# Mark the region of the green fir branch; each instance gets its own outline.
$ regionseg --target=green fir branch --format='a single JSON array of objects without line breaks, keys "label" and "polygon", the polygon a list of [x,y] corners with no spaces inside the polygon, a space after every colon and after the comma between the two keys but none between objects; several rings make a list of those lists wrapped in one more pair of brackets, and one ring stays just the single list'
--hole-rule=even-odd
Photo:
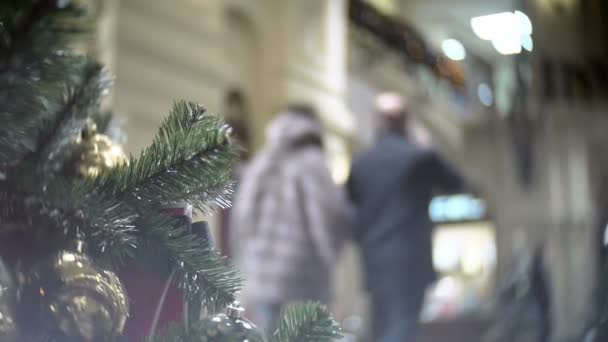
[{"label": "green fir branch", "polygon": [[0,90],[0,123],[0,175],[6,172],[6,168],[18,164],[25,156],[38,149],[37,138],[48,126],[52,126],[58,113],[62,111],[65,90],[77,89],[82,83],[83,68],[90,64],[85,58],[76,55],[69,45],[76,36],[91,31],[94,22],[83,1],[31,0],[7,0],[0,2]]},{"label": "green fir branch", "polygon": [[38,147],[35,153],[34,157],[51,168],[44,169],[57,170],[61,167],[66,155],[66,147],[73,143],[75,139],[84,126],[86,119],[97,113],[101,99],[108,90],[111,84],[111,77],[98,63],[90,62],[84,65],[82,83],[77,86],[66,89],[61,109],[40,134],[37,144]]},{"label": "green fir branch", "polygon": [[[137,243],[134,223],[137,217],[137,213],[123,203],[106,198],[96,190],[92,189],[82,182],[75,182],[69,183],[57,179],[37,191],[28,192],[5,183],[0,183],[0,225],[2,229],[0,235],[5,236],[12,234],[17,226],[19,234],[26,233],[33,237],[48,238],[48,245],[55,245],[50,241],[67,241],[79,238],[87,242],[90,252],[98,261],[118,263],[134,254]],[[20,176],[21,180],[30,179],[35,175],[27,175],[24,170]]]},{"label": "green fir branch", "polygon": [[[38,146],[38,138],[41,131],[53,121],[62,110],[65,88],[74,88],[81,83],[80,77],[83,69],[90,63],[83,57],[54,56],[33,69],[27,68],[12,73],[0,73],[0,99],[0,151],[0,172],[8,166],[18,164],[25,156],[34,152]],[[66,75],[71,76],[66,79]]]},{"label": "green fir branch", "polygon": [[200,105],[179,100],[175,105],[169,116],[162,124],[153,142],[137,159],[131,158],[129,165],[117,168],[96,180],[97,184],[120,198],[157,208],[161,205],[185,201],[193,205],[195,209],[206,212],[214,206],[229,207],[229,197],[232,191],[231,182],[231,169],[240,152],[239,147],[229,142],[229,127],[216,117],[210,114]]},{"label": "green fir branch", "polygon": [[165,215],[147,211],[146,215],[141,215],[136,223],[145,241],[151,242],[156,246],[163,246],[171,257],[174,265],[173,269],[178,270],[177,285],[185,290],[189,298],[199,298],[205,307],[213,309],[224,306],[234,301],[235,295],[242,287],[242,280],[235,269],[208,242],[176,225],[176,219]]},{"label": "green fir branch", "polygon": [[81,35],[92,31],[93,21],[83,1],[32,0],[5,0],[0,5],[0,73],[25,68],[31,63],[35,63],[55,53],[65,51],[75,34]]},{"label": "green fir branch", "polygon": [[111,123],[114,116],[113,112],[109,111],[102,111],[104,112],[100,112],[96,113],[91,117],[94,123],[96,124],[97,132],[104,134],[107,134],[109,128]]},{"label": "green fir branch", "polygon": [[[322,304],[310,302],[309,303],[289,305],[282,313],[282,318],[278,330],[268,341],[272,342],[330,342],[342,337],[339,327]],[[162,332],[146,340],[146,342],[208,342],[212,341],[233,342],[243,341],[243,336],[235,331],[233,336],[230,331],[218,331],[213,320],[208,318],[193,324],[186,328],[183,323],[170,325]],[[251,337],[261,340],[263,334]],[[257,340],[251,342],[263,342]]]},{"label": "green fir branch", "polygon": [[340,329],[338,325],[324,306],[318,303],[309,302],[302,304],[295,304],[289,305],[282,311],[280,320],[277,331],[271,337],[271,342],[308,342],[312,341],[319,342],[329,342],[341,337]]},{"label": "green fir branch", "polygon": [[0,71],[7,69],[10,65],[11,60],[16,51],[17,44],[24,41],[26,37],[37,23],[38,23],[46,16],[56,10],[55,1],[50,0],[40,1],[31,1],[23,0],[19,2],[15,1],[7,1],[1,6],[0,23],[2,24],[1,57]]},{"label": "green fir branch", "polygon": [[235,331],[224,331],[219,329],[215,326],[217,323],[210,320],[204,320],[193,323],[187,329],[184,324],[178,323],[171,324],[165,328],[162,332],[154,336],[147,338],[145,342],[241,342],[245,341],[252,342],[265,342],[262,334],[243,337],[244,333],[235,329]]}]

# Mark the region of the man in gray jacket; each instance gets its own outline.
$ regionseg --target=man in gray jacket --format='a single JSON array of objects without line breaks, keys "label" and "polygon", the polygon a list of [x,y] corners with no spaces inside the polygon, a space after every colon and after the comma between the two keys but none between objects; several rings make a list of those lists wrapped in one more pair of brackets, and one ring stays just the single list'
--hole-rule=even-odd
[{"label": "man in gray jacket", "polygon": [[434,191],[457,192],[462,186],[461,178],[453,171],[431,149],[420,147],[406,138],[407,114],[403,101],[396,95],[386,95],[379,98],[379,118],[381,130],[376,143],[354,161],[347,186],[349,194],[356,209],[354,237],[361,247],[366,278],[366,285],[372,300],[373,333],[375,342],[414,342],[417,322],[422,306],[426,287],[436,278],[433,268],[431,242],[432,224],[428,216],[428,206]]}]

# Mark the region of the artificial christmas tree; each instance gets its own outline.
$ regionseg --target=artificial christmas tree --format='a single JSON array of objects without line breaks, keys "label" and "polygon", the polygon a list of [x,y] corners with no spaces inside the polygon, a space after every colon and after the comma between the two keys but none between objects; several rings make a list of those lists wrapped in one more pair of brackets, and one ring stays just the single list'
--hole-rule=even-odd
[{"label": "artificial christmas tree", "polygon": [[[96,135],[88,119],[99,115],[100,98],[107,93],[111,78],[96,62],[75,52],[73,38],[87,32],[92,24],[85,1],[53,0],[4,0],[0,5],[0,185],[0,341],[124,341],[123,330],[129,315],[129,296],[117,274],[134,263],[160,273],[183,293],[188,315],[152,341],[201,341],[201,327],[210,321],[198,319],[202,313],[214,314],[233,302],[241,284],[238,274],[210,245],[173,217],[162,212],[163,208],[186,202],[202,213],[229,205],[231,169],[241,150],[231,139],[231,128],[197,104],[179,101],[162,124],[152,144],[137,157],[109,159],[104,153],[114,148],[107,140]],[[266,332],[271,341],[327,341],[339,335],[335,323],[325,309],[316,303],[287,308],[277,332]],[[166,267],[161,267],[148,259],[152,255],[166,255]],[[216,341],[235,341],[231,336]],[[102,162],[99,166],[81,163]]]}]

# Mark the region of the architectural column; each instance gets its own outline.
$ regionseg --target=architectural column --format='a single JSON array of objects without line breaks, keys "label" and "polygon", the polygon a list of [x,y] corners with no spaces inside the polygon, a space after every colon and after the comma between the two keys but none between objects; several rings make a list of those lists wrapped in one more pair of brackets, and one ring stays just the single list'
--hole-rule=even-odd
[{"label": "architectural column", "polygon": [[282,71],[282,86],[284,90],[285,102],[300,101],[310,102],[318,108],[327,126],[341,134],[348,134],[352,131],[354,123],[344,104],[346,71],[347,17],[347,1],[343,0],[328,1],[322,0],[311,0],[307,1],[289,0],[286,7],[286,15],[284,23],[287,27],[285,36],[286,50],[285,61]]}]

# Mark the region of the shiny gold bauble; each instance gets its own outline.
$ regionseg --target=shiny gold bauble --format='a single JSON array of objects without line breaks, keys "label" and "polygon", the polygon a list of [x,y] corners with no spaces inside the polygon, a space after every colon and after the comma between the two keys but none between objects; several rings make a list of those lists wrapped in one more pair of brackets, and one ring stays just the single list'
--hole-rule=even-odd
[{"label": "shiny gold bauble", "polygon": [[128,159],[122,148],[111,140],[108,136],[98,133],[94,123],[89,122],[82,135],[76,142],[75,157],[73,162],[77,175],[87,178],[94,178],[120,165],[128,164]]},{"label": "shiny gold bauble", "polygon": [[58,336],[59,340],[72,341],[92,341],[105,340],[113,336],[121,335],[128,317],[128,306],[127,297],[124,289],[116,275],[95,265],[82,250],[83,243],[78,241],[75,250],[62,250],[50,258],[34,267],[32,271],[21,276],[20,293],[21,299],[19,305],[31,312],[38,312],[39,323],[34,328],[52,336]]}]

